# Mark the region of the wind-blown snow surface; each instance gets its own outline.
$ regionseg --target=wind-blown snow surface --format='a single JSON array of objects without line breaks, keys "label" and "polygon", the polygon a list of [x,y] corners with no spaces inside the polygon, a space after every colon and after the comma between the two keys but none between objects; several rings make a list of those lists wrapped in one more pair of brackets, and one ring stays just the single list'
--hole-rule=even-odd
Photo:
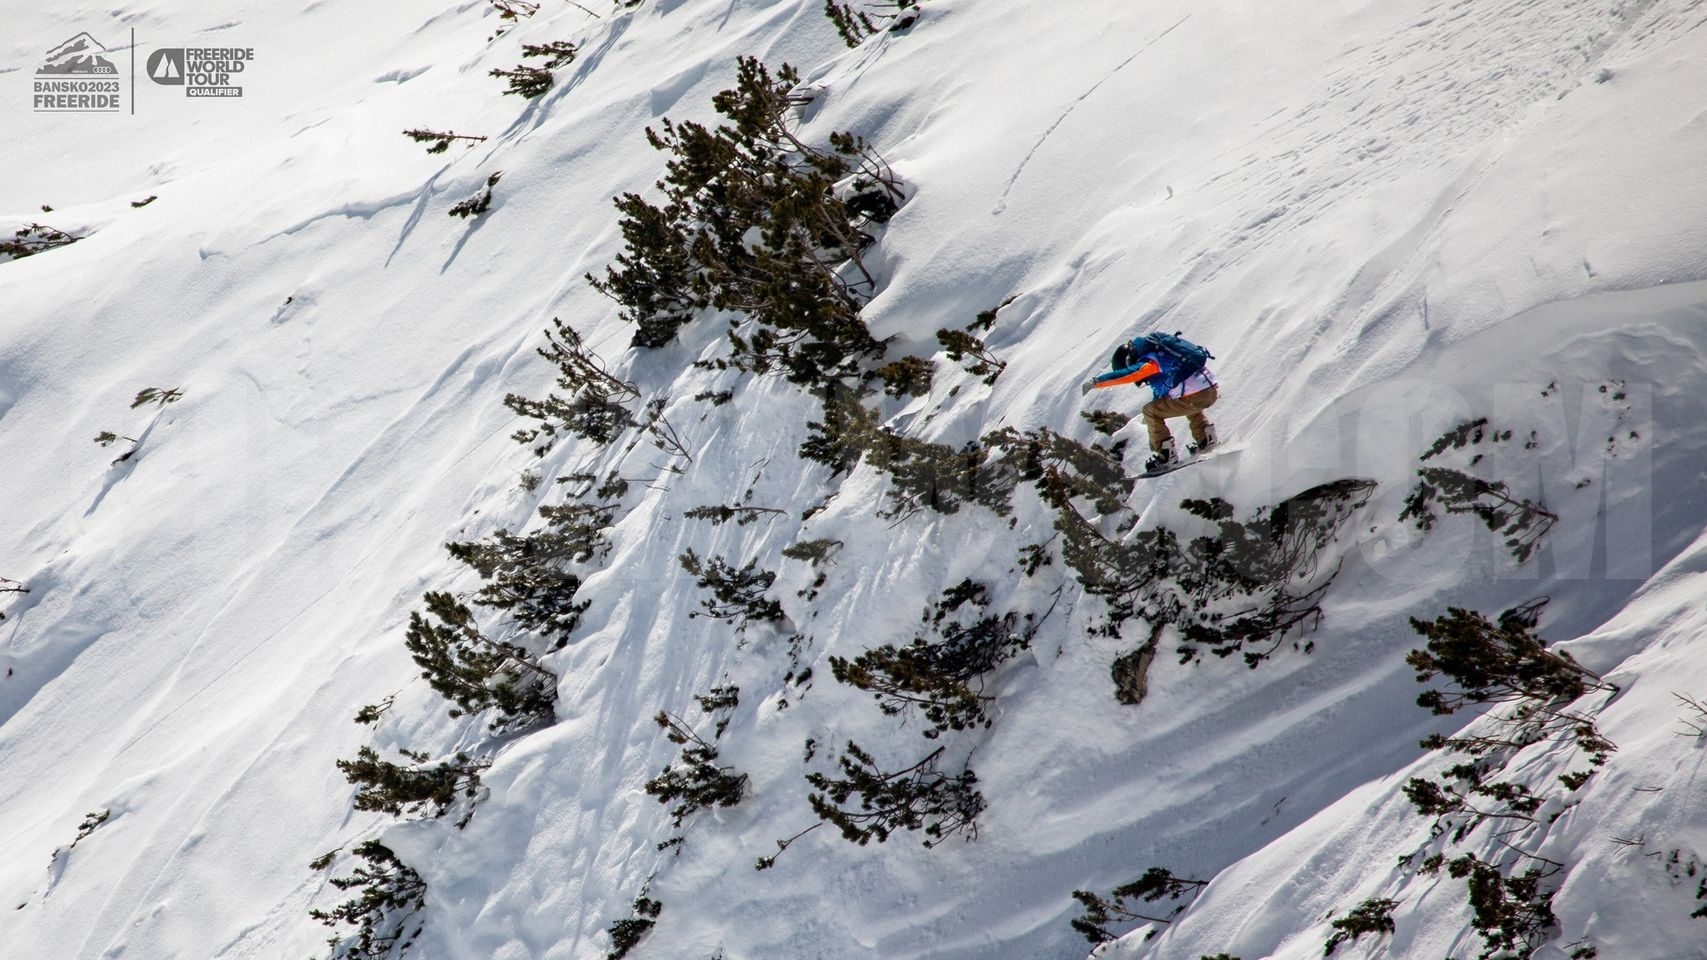
[{"label": "wind-blown snow surface", "polygon": [[[1428,828],[1397,792],[1431,722],[1412,702],[1407,617],[1554,596],[1541,629],[1622,687],[1602,726],[1622,749],[1548,839],[1547,856],[1567,864],[1557,944],[1588,938],[1617,958],[1698,955],[1693,896],[1644,853],[1707,850],[1694,740],[1677,737],[1675,693],[1707,693],[1698,660],[1707,286],[1707,208],[1703,7],[1692,0],[1319,3],[1091,2],[1058,6],[931,0],[916,28],[845,51],[813,2],[656,0],[620,17],[552,1],[506,34],[487,5],[131,3],[102,18],[38,5],[10,16],[2,214],[89,235],[78,244],[0,267],[0,574],[31,587],[0,608],[0,892],[8,957],[304,957],[326,934],[305,912],[342,899],[308,860],[378,832],[430,882],[423,958],[596,958],[646,882],[665,912],[635,956],[1073,957],[1087,948],[1068,926],[1073,888],[1106,890],[1154,865],[1217,881],[1163,938],[1120,942],[1127,956],[1314,956],[1332,912],[1377,894],[1402,898],[1395,937],[1340,948],[1418,957],[1475,949],[1458,880],[1402,891],[1391,866]],[[1133,504],[1149,522],[1174,522],[1179,497],[1218,491],[1247,509],[1334,476],[1369,476],[1383,484],[1351,529],[1314,649],[1262,665],[1157,662],[1143,705],[1115,703],[1108,664],[1139,640],[1090,636],[1095,609],[1058,564],[1029,580],[1014,572],[1019,547],[1051,536],[1043,510],[877,519],[884,478],[866,467],[839,486],[793,457],[813,406],[784,385],[691,370],[720,338],[709,318],[666,351],[632,355],[613,307],[581,281],[619,250],[610,196],[650,185],[662,168],[641,131],[662,116],[703,119],[743,53],[796,64],[818,90],[804,132],[859,131],[891,161],[914,195],[872,251],[884,285],[866,317],[894,354],[935,352],[933,334],[1015,295],[987,340],[1009,369],[988,389],[940,356],[934,395],[886,411],[909,434],[957,443],[1006,424],[1088,436],[1076,387],[1130,331],[1181,328],[1219,353],[1222,434],[1253,443],[1244,454],[1143,486]],[[595,468],[639,478],[577,640],[547,660],[563,677],[557,725],[498,746],[485,800],[466,829],[356,815],[334,762],[377,738],[351,714],[397,691],[378,745],[491,752],[476,721],[448,719],[402,650],[401,624],[423,590],[471,587],[439,545],[525,524],[555,485],[524,493],[518,475]],[[821,829],[757,873],[752,861],[810,822],[802,777],[852,737],[888,763],[910,763],[936,746],[831,679],[825,658],[911,638],[924,603],[968,575],[991,582],[999,604],[1041,613],[1067,584],[1029,654],[1000,673],[995,727],[946,739],[953,761],[969,758],[990,805],[975,841],[854,847]],[[547,388],[537,332],[555,315],[571,322],[648,395],[666,393],[693,460],[562,447],[536,465],[500,399]],[[1548,553],[1521,568],[1462,522],[1424,538],[1396,519],[1416,454],[1445,427],[1482,414],[1539,437],[1508,477],[1562,516]],[[105,40],[129,31],[151,46],[254,45],[242,101],[198,102],[144,84],[135,116],[28,114],[24,80],[51,46],[84,29]],[[742,688],[722,759],[751,776],[749,800],[694,819],[679,854],[653,849],[673,831],[641,784],[674,755],[649,718],[723,682]],[[817,680],[790,685],[783,638],[690,617],[699,595],[674,558],[688,547],[772,568]],[[582,45],[545,98],[520,103],[485,71],[516,64],[521,42]],[[746,492],[792,515],[747,527],[708,527],[681,514]],[[845,541],[818,604],[795,597],[812,573],[778,551],[820,535]],[[491,136],[431,157],[396,132],[416,125]],[[492,210],[466,223],[444,212],[501,169]],[[104,429],[142,440],[126,463],[88,441]],[[128,409],[147,386],[183,388],[176,405]],[[111,819],[68,851],[83,815],[105,808]],[[688,400],[705,389],[736,389],[725,408]]]}]

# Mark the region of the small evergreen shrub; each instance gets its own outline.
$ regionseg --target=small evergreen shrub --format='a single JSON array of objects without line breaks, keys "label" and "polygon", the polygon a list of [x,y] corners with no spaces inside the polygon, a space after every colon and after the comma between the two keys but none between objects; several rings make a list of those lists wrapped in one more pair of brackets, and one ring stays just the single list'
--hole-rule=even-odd
[{"label": "small evergreen shrub", "polygon": [[1028,646],[1035,632],[1029,615],[1023,619],[1011,611],[998,616],[986,612],[990,602],[987,588],[968,579],[944,592],[940,600],[926,609],[923,620],[926,631],[902,648],[889,643],[867,651],[852,661],[832,655],[830,662],[835,679],[872,694],[886,715],[907,715],[916,710],[929,724],[922,735],[934,739],[946,731],[991,726],[984,709],[993,698],[984,693],[984,676]]},{"label": "small evergreen shrub", "polygon": [[613,947],[607,955],[607,960],[621,960],[641,941],[654,925],[662,910],[662,903],[643,894],[634,900],[632,916],[614,922],[608,930]]},{"label": "small evergreen shrub", "polygon": [[1484,948],[1476,960],[1503,960],[1507,958],[1530,958],[1549,938],[1549,934],[1558,924],[1551,907],[1556,885],[1547,882],[1560,871],[1560,864],[1531,856],[1543,865],[1526,869],[1520,873],[1510,872],[1473,854],[1467,853],[1443,863],[1450,877],[1466,880],[1472,915],[1472,926],[1482,938]]},{"label": "small evergreen shrub", "polygon": [[450,714],[454,717],[492,709],[495,715],[489,726],[493,732],[507,732],[554,721],[558,677],[521,646],[489,639],[477,627],[471,610],[448,593],[429,591],[424,596],[428,616],[412,611],[405,644],[433,690],[455,705]]},{"label": "small evergreen shrub", "polygon": [[[354,926],[356,931],[350,936],[329,938],[330,960],[394,960],[406,951],[421,931],[420,915],[424,907],[427,886],[418,873],[399,860],[391,849],[376,840],[368,840],[352,851],[363,862],[348,876],[331,878],[329,882],[342,891],[357,890],[356,895],[329,911],[311,910],[309,915],[329,927]],[[316,861],[315,869],[323,869],[330,861],[330,856]]]},{"label": "small evergreen shrub", "polygon": [[912,766],[893,772],[883,772],[871,756],[850,739],[838,761],[843,777],[836,778],[813,772],[805,777],[816,791],[807,800],[822,822],[834,824],[846,840],[862,845],[874,840],[882,844],[896,830],[922,831],[927,839],[922,844],[931,848],[953,834],[964,834],[967,840],[976,838],[976,817],[985,809],[985,801],[978,791],[976,774],[968,768],[951,777],[935,767],[946,748],[940,747]]},{"label": "small evergreen shrub", "polygon": [[1411,620],[1414,629],[1428,639],[1427,646],[1406,656],[1422,684],[1442,675],[1454,681],[1457,689],[1423,691],[1417,702],[1439,716],[1450,714],[1469,704],[1511,705],[1507,712],[1489,715],[1481,730],[1426,738],[1421,745],[1469,757],[1431,777],[1414,777],[1403,790],[1419,814],[1434,819],[1437,834],[1452,830],[1454,842],[1462,842],[1476,826],[1490,819],[1533,824],[1546,798],[1520,779],[1498,779],[1521,749],[1554,737],[1586,753],[1590,768],[1556,778],[1568,790],[1578,790],[1616,747],[1600,735],[1592,717],[1565,708],[1588,692],[1612,689],[1565,655],[1550,653],[1535,632],[1543,599],[1503,612],[1497,625],[1476,612],[1455,608],[1433,621]]},{"label": "small evergreen shrub", "polygon": [[79,825],[77,833],[69,847],[74,848],[77,844],[90,836],[110,819],[111,813],[110,809],[100,809],[86,814],[83,820]]},{"label": "small evergreen shrub", "polygon": [[857,0],[853,2],[838,2],[834,0],[825,0],[824,14],[835,26],[840,37],[849,48],[856,47],[873,34],[882,30],[901,31],[913,26],[919,15],[919,0]]},{"label": "small evergreen shrub", "polygon": [[449,215],[465,219],[483,214],[489,209],[493,198],[493,189],[503,174],[501,170],[490,174],[483,188],[476,193],[452,206],[448,211]]},{"label": "small evergreen shrub", "polygon": [[514,94],[526,99],[533,99],[546,93],[554,83],[553,75],[549,69],[519,64],[513,69],[492,68],[488,75],[506,80],[505,94]]},{"label": "small evergreen shrub", "polygon": [[475,602],[487,607],[509,611],[515,622],[522,628],[552,638],[554,650],[566,643],[590,602],[575,600],[582,580],[561,566],[587,554],[585,542],[578,542],[560,530],[548,528],[526,536],[517,536],[501,529],[483,541],[446,544],[447,551],[479,573],[487,582],[476,595]]},{"label": "small evergreen shrub", "polygon": [[1088,592],[1105,600],[1109,608],[1104,633],[1117,636],[1121,624],[1134,617],[1144,619],[1151,627],[1146,647],[1156,644],[1164,627],[1172,626],[1180,635],[1180,662],[1195,660],[1202,648],[1222,658],[1238,652],[1251,668],[1272,656],[1293,629],[1311,629],[1320,618],[1320,600],[1338,573],[1338,565],[1323,575],[1320,561],[1344,524],[1367,502],[1375,482],[1350,478],[1316,486],[1239,521],[1232,505],[1221,499],[1181,501],[1182,510],[1212,524],[1215,532],[1185,540],[1165,525],[1135,533],[1119,541],[1109,539],[1074,509],[1064,490],[1055,494],[1062,555]]},{"label": "small evergreen shrub", "polygon": [[[0,594],[23,594],[31,592],[29,587],[23,583],[18,581],[0,577]],[[5,619],[4,611],[0,611],[0,622]]]},{"label": "small evergreen shrub", "polygon": [[1097,410],[1095,411],[1081,411],[1081,417],[1086,421],[1100,434],[1111,437],[1129,424],[1134,417],[1112,410]]},{"label": "small evergreen shrub", "polygon": [[887,474],[891,483],[885,491],[886,506],[878,512],[879,517],[900,521],[927,509],[944,514],[956,514],[965,502],[983,504],[1001,515],[1006,515],[1015,484],[1012,470],[1000,460],[992,460],[986,447],[974,441],[958,446],[910,438],[888,427],[881,427],[871,436],[864,453],[865,462]]},{"label": "small evergreen shrub", "polygon": [[[639,424],[651,438],[653,447],[673,457],[687,460],[691,463],[693,459],[686,441],[664,414],[669,398],[667,394],[648,401]],[[680,469],[673,466],[669,470],[680,473]]]},{"label": "small evergreen shrub", "polygon": [[[1504,545],[1519,564],[1531,558],[1558,517],[1540,505],[1516,496],[1503,481],[1481,479],[1461,468],[1431,466],[1418,469],[1418,482],[1407,497],[1400,519],[1411,521],[1419,530],[1430,530],[1437,519],[1436,506],[1448,514],[1472,514],[1491,531],[1504,538]],[[1461,424],[1440,437],[1418,458],[1426,463],[1450,450],[1464,450],[1487,441],[1493,443],[1510,442],[1513,432],[1489,427],[1486,417]],[[1483,461],[1484,454],[1474,454],[1469,461],[1469,467]]]},{"label": "small evergreen shrub", "polygon": [[543,45],[522,44],[522,57],[527,58],[539,58],[544,60],[543,69],[554,70],[573,62],[577,53],[577,46],[567,41],[553,41]]},{"label": "small evergreen shrub", "polygon": [[[1086,913],[1072,921],[1071,927],[1093,945],[1116,940],[1118,935],[1109,930],[1111,925],[1136,922],[1169,923],[1189,905],[1180,901],[1199,892],[1209,881],[1179,878],[1166,869],[1151,867],[1137,880],[1117,887],[1106,897],[1087,890],[1075,890],[1072,896],[1083,908]],[[1155,916],[1136,911],[1133,906],[1140,901],[1150,903],[1166,902],[1173,905],[1164,916]]]},{"label": "small evergreen shrub", "polygon": [[777,371],[799,384],[863,383],[872,376],[865,364],[882,356],[883,346],[869,334],[858,312],[877,284],[860,255],[873,240],[864,225],[889,219],[903,195],[892,173],[859,138],[847,133],[831,134],[828,150],[805,143],[793,132],[793,112],[810,99],[799,92],[800,75],[786,64],[773,74],[755,58],[740,58],[736,86],[715,96],[714,107],[728,122],[713,129],[697,123],[662,121],[661,131],[647,130],[650,144],[671,156],[661,181],[662,205],[629,193],[617,199],[625,248],[602,279],[588,276],[594,286],[616,300],[635,329],[633,343],[640,347],[663,347],[698,311],[711,307],[737,315],[728,334],[731,354],[712,365],[762,373]]},{"label": "small evergreen shrub", "polygon": [[990,352],[983,341],[968,331],[944,328],[937,331],[936,338],[951,360],[964,363],[964,369],[970,374],[980,378],[988,385],[993,386],[1007,364]]},{"label": "small evergreen shrub", "polygon": [[386,697],[378,703],[364,705],[357,713],[353,719],[358,724],[371,726],[376,725],[383,716],[390,711],[394,704],[396,693]]},{"label": "small evergreen shrub", "polygon": [[73,243],[82,238],[39,223],[31,223],[16,230],[10,239],[0,239],[0,256],[16,260]]},{"label": "small evergreen shrub", "polygon": [[[1442,716],[1470,705],[1489,704],[1505,708],[1456,736],[1429,736],[1422,746],[1466,757],[1435,776],[1409,780],[1404,791],[1420,815],[1435,818],[1434,837],[1450,832],[1450,843],[1465,844],[1480,825],[1491,820],[1511,823],[1486,838],[1494,857],[1465,852],[1452,858],[1438,851],[1421,860],[1418,871],[1431,876],[1446,868],[1449,876],[1466,880],[1473,927],[1482,937],[1484,949],[1477,960],[1533,957],[1558,926],[1550,905],[1563,864],[1525,851],[1508,838],[1547,828],[1540,815],[1548,797],[1538,791],[1533,761],[1517,762],[1526,749],[1547,740],[1588,755],[1589,769],[1554,777],[1567,791],[1579,789],[1596,768],[1604,764],[1616,746],[1600,735],[1592,716],[1567,709],[1587,693],[1615,690],[1567,656],[1550,652],[1535,632],[1544,598],[1503,612],[1496,623],[1473,611],[1455,608],[1432,621],[1412,619],[1412,626],[1428,643],[1406,658],[1423,684],[1441,676],[1452,680],[1453,688],[1424,691],[1417,703]],[[1584,941],[1576,941],[1571,957],[1590,958],[1598,951]]]},{"label": "small evergreen shrub", "polygon": [[829,562],[834,552],[844,545],[842,541],[825,538],[816,538],[799,541],[784,548],[781,552],[785,558],[801,561],[810,564],[816,572],[812,583],[798,591],[797,595],[809,602],[816,599],[821,589],[827,581],[828,575],[823,566]]},{"label": "small evergreen shrub", "polygon": [[900,398],[911,396],[923,396],[929,394],[934,378],[934,365],[926,358],[907,356],[886,364],[873,371],[875,377],[883,382],[885,393],[891,397]]},{"label": "small evergreen shrub", "polygon": [[[1008,428],[986,436],[985,442],[996,451],[1002,468],[1011,479],[995,485],[987,485],[988,494],[979,502],[986,502],[995,496],[1010,497],[1015,483],[1024,482],[1033,486],[1043,501],[1058,510],[1073,510],[1075,502],[1084,502],[1098,515],[1111,515],[1124,509],[1125,501],[1135,487],[1136,479],[1126,475],[1123,468],[1124,442],[1109,445],[1097,442],[1088,445],[1045,428],[1023,433]],[[1005,510],[993,508],[999,515]]]},{"label": "small evergreen shrub", "polygon": [[430,154],[437,154],[446,152],[453,141],[458,140],[470,141],[469,146],[488,139],[484,136],[458,134],[454,132],[442,132],[421,128],[403,130],[403,134],[415,142],[428,144],[426,152]]},{"label": "small evergreen shrub", "polygon": [[711,593],[701,600],[701,611],[691,615],[731,621],[743,630],[751,623],[780,621],[786,618],[780,603],[766,595],[777,577],[774,573],[758,569],[755,560],[738,569],[721,556],[703,559],[690,548],[678,557],[683,569],[696,578],[696,585]]},{"label": "small evergreen shrub", "polygon": [[[706,740],[694,732],[681,718],[661,710],[654,719],[669,741],[682,747],[678,760],[664,768],[660,775],[646,783],[645,791],[663,804],[676,803],[670,810],[673,826],[679,829],[687,817],[701,809],[714,806],[732,807],[743,799],[748,776],[718,763],[719,755],[714,741],[720,738],[728,722],[727,716],[719,720],[711,741]],[[738,704],[738,691],[733,686],[715,689],[706,695],[695,697],[706,713],[731,710]]]},{"label": "small evergreen shrub", "polygon": [[855,391],[846,389],[827,389],[821,393],[822,409],[820,419],[808,421],[808,433],[798,452],[802,459],[827,466],[834,477],[849,473],[876,444],[880,435],[876,413],[864,405]]},{"label": "small evergreen shrub", "polygon": [[350,783],[359,787],[353,799],[356,810],[383,812],[398,817],[419,815],[429,818],[439,818],[466,800],[466,813],[456,822],[459,828],[466,826],[472,815],[481,786],[480,773],[490,766],[490,760],[472,758],[459,752],[452,759],[429,765],[427,754],[404,750],[400,751],[410,763],[406,765],[383,760],[372,748],[363,746],[354,760],[337,760],[336,765]]},{"label": "small evergreen shrub", "polygon": [[182,398],[183,392],[178,388],[171,388],[165,389],[150,387],[139,391],[130,406],[132,410],[151,403],[161,407],[176,402]]},{"label": "small evergreen shrub", "polygon": [[[1496,624],[1477,612],[1456,608],[1430,622],[1412,618],[1412,627],[1427,640],[1424,648],[1406,655],[1419,683],[1428,683],[1439,675],[1451,680],[1455,688],[1423,691],[1416,702],[1437,715],[1448,715],[1469,704],[1511,704],[1509,712],[1492,716],[1492,733],[1426,738],[1421,745],[1429,749],[1444,749],[1477,757],[1515,750],[1551,737],[1568,740],[1585,753],[1591,768],[1602,766],[1617,747],[1601,735],[1591,717],[1566,708],[1590,692],[1608,692],[1615,689],[1564,653],[1550,652],[1535,631],[1545,598],[1502,612]],[[1588,774],[1580,772],[1563,781],[1571,790],[1579,786]],[[1478,780],[1475,792],[1484,792]]]},{"label": "small evergreen shrub", "polygon": [[690,519],[706,520],[716,526],[733,520],[740,526],[746,526],[757,522],[761,519],[787,515],[788,511],[769,507],[757,507],[738,504],[734,505],[706,505],[689,509],[684,512],[684,516]]},{"label": "small evergreen shrub", "polygon": [[1566,654],[1550,652],[1535,630],[1545,598],[1502,612],[1496,624],[1478,612],[1455,607],[1431,622],[1412,617],[1411,627],[1426,639],[1425,648],[1408,654],[1405,661],[1415,669],[1417,682],[1427,684],[1439,675],[1453,682],[1457,689],[1424,691],[1416,702],[1437,715],[1445,715],[1471,704],[1504,703],[1527,700],[1545,704],[1568,703],[1595,689],[1606,689],[1605,684]]},{"label": "small evergreen shrub", "polygon": [[1340,944],[1347,942],[1356,942],[1365,934],[1381,935],[1394,933],[1395,929],[1392,913],[1399,901],[1386,898],[1371,898],[1358,905],[1344,916],[1332,922],[1330,926],[1334,931],[1324,943],[1324,956],[1331,956]]},{"label": "small evergreen shrub", "polygon": [[637,423],[626,404],[639,398],[639,390],[611,374],[600,357],[588,348],[580,334],[557,318],[552,318],[553,329],[545,332],[547,346],[536,349],[538,354],[558,368],[557,389],[540,401],[512,393],[505,396],[504,404],[520,416],[537,421],[537,426],[516,431],[512,438],[524,445],[533,445],[536,455],[543,456],[564,433],[603,445],[613,442],[623,431]]},{"label": "small evergreen shrub", "polygon": [[566,644],[590,603],[577,598],[583,580],[565,568],[572,564],[585,564],[608,556],[611,545],[607,532],[614,522],[616,507],[610,503],[569,502],[539,508],[546,526],[520,537],[502,529],[481,541],[447,543],[446,551],[475,571],[485,583],[473,598],[476,604],[505,612],[518,627],[546,638],[554,651]]}]

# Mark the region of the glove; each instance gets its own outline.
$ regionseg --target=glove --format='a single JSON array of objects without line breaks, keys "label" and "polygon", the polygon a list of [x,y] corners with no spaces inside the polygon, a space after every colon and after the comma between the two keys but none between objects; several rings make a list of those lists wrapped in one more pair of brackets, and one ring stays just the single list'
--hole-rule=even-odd
[{"label": "glove", "polygon": [[1095,379],[1085,381],[1081,386],[1081,396],[1087,395],[1095,386]]}]

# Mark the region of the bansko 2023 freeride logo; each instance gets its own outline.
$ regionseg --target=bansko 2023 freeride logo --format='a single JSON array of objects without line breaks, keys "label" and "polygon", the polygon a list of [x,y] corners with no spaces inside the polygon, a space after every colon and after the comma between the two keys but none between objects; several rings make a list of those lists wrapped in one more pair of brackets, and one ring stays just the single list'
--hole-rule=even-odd
[{"label": "bansko 2023 freeride logo", "polygon": [[254,58],[254,48],[225,47],[221,48],[159,48],[150,55],[146,64],[147,75],[157,84],[169,86],[183,86],[186,97],[242,97],[244,88],[236,82]]},{"label": "bansko 2023 freeride logo", "polygon": [[121,81],[112,51],[84,31],[52,48],[36,72],[33,87],[33,103],[36,111],[117,112],[121,110]]}]

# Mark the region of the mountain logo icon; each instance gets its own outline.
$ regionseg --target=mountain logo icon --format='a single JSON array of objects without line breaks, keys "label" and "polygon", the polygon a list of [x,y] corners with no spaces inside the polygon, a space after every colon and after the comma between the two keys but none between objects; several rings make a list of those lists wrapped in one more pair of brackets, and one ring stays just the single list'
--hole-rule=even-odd
[{"label": "mountain logo icon", "polygon": [[38,68],[37,75],[115,75],[118,71],[107,55],[110,51],[85,31],[50,49],[42,66]]},{"label": "mountain logo icon", "polygon": [[163,85],[185,85],[185,50],[181,48],[161,48],[151,54],[146,65],[147,74],[153,82]]}]

